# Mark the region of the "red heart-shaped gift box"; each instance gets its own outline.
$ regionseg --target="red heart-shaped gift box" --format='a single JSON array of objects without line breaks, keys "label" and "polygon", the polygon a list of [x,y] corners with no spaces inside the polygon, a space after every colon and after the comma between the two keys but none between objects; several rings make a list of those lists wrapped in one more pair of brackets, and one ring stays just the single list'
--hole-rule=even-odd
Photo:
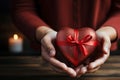
[{"label": "red heart-shaped gift box", "polygon": [[56,58],[70,66],[73,67],[73,66],[76,67],[84,62],[89,56],[93,54],[95,50],[98,43],[95,31],[91,28],[86,27],[84,28],[74,29],[69,27],[65,27],[67,28],[62,29],[57,33],[56,44],[56,51],[57,49],[56,53],[57,51],[56,56],[57,54]]}]

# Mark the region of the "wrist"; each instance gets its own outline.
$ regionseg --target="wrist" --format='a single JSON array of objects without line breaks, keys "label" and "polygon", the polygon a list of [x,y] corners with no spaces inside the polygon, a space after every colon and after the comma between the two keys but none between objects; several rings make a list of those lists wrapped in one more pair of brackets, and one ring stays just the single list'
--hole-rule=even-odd
[{"label": "wrist", "polygon": [[36,31],[36,37],[37,41],[40,41],[48,32],[55,31],[47,26],[41,26],[37,28]]},{"label": "wrist", "polygon": [[104,26],[106,27],[102,27],[95,32],[98,34],[100,34],[107,35],[111,41],[113,41],[117,39],[117,33],[115,29],[113,27],[109,26]]}]

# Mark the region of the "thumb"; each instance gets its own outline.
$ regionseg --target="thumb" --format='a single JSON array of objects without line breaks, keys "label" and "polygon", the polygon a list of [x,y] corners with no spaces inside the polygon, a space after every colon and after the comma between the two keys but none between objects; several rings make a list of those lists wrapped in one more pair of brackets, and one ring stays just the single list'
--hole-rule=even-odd
[{"label": "thumb", "polygon": [[41,43],[43,46],[47,51],[49,56],[55,56],[55,52],[56,52],[51,40],[52,39],[47,38],[44,38],[41,42]]},{"label": "thumb", "polygon": [[111,44],[110,40],[106,38],[107,39],[103,39],[103,49],[104,53],[108,54],[110,51]]}]

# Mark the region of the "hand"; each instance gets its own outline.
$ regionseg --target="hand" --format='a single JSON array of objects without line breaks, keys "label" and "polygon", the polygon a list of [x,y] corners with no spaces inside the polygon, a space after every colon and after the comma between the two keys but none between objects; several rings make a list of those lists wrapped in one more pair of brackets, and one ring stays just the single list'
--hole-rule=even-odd
[{"label": "hand", "polygon": [[41,52],[43,59],[44,59],[51,64],[54,68],[54,70],[55,70],[59,71],[57,70],[62,71],[68,74],[72,77],[75,77],[76,75],[76,74],[75,70],[69,67],[68,68],[66,64],[61,62],[55,58],[54,57],[56,53],[55,49],[52,43],[52,41],[54,41],[56,37],[57,32],[53,31],[49,31],[41,40]]},{"label": "hand", "polygon": [[[104,63],[108,58],[110,54],[111,40],[109,36],[107,36],[109,35],[101,31],[97,31],[96,34],[97,36],[101,46],[102,46],[100,50],[99,52],[98,50],[98,55],[96,55],[97,57],[97,59],[90,63],[89,64],[87,68],[88,70],[88,72],[93,72],[99,69],[102,64],[104,64]],[[99,48],[100,48],[100,47],[99,46]]]},{"label": "hand", "polygon": [[116,34],[115,30],[111,27],[103,27],[105,28],[101,28],[96,31],[96,34],[100,43],[102,43],[101,46],[102,44],[101,51],[97,51],[100,53],[97,53],[102,55],[97,55],[97,57],[94,61],[90,62],[92,61],[90,60],[87,61],[87,65],[80,65],[80,66],[76,68],[76,72],[78,77],[86,73],[87,72],[94,72],[99,69],[102,64],[104,64],[104,63],[108,58],[110,54],[111,41],[115,39],[116,38]]}]

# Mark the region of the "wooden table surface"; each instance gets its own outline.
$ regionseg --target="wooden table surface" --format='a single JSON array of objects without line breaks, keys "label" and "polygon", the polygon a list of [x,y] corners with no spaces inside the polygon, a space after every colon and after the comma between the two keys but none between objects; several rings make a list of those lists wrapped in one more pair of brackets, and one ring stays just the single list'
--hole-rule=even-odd
[{"label": "wooden table surface", "polygon": [[110,56],[110,57],[104,65],[97,71],[93,73],[88,73],[79,78],[73,78],[66,76],[68,75],[57,73],[51,70],[51,69],[47,63],[43,62],[40,56],[0,56],[0,80],[4,79],[2,78],[9,80],[9,79],[16,80],[120,80],[120,56],[116,55],[117,56]]}]

